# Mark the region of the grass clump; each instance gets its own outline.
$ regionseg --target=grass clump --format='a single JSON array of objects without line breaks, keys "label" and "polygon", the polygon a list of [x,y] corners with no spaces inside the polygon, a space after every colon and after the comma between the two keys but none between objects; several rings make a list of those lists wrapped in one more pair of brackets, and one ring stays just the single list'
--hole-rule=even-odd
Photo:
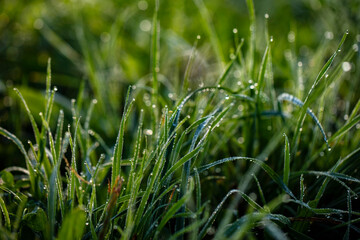
[{"label": "grass clump", "polygon": [[[151,80],[145,84],[141,81],[128,87],[123,104],[106,104],[112,96],[99,100],[101,106],[97,108],[97,100],[82,102],[85,85],[80,88],[78,99],[72,100],[70,105],[71,119],[65,115],[56,97],[57,88],[52,86],[50,59],[48,63],[45,91],[42,112],[35,118],[20,90],[14,88],[30,121],[34,137],[25,146],[20,139],[0,126],[0,134],[12,141],[19,149],[25,160],[26,167],[10,167],[1,170],[0,203],[1,213],[0,230],[1,238],[8,239],[28,238],[47,239],[228,239],[259,238],[273,239],[352,238],[360,235],[358,224],[360,212],[356,204],[360,188],[358,174],[360,148],[358,132],[360,100],[356,102],[345,121],[330,122],[333,99],[340,94],[344,63],[356,58],[357,48],[344,47],[347,32],[321,68],[309,67],[309,74],[304,73],[302,62],[297,63],[291,89],[285,91],[276,87],[273,70],[277,63],[273,61],[274,41],[265,26],[265,34],[258,34],[254,6],[251,0],[247,1],[250,15],[250,30],[248,39],[239,40],[236,30],[233,51],[227,65],[208,12],[201,0],[195,2],[220,65],[216,80],[188,90],[196,56],[197,39],[186,68],[177,100],[165,98],[169,90],[161,79],[159,65],[160,60],[158,2],[153,15]],[[90,84],[97,96],[103,96],[105,91],[116,93],[99,82],[92,75]],[[117,138],[110,143],[94,129],[107,129],[116,128]],[[265,38],[265,49],[257,48],[256,38]],[[100,115],[106,113],[109,109],[110,123],[105,123]],[[89,54],[87,61],[90,71],[92,59]],[[123,106],[122,114],[116,114],[119,105]],[[269,20],[267,15],[264,20],[266,27]]]}]

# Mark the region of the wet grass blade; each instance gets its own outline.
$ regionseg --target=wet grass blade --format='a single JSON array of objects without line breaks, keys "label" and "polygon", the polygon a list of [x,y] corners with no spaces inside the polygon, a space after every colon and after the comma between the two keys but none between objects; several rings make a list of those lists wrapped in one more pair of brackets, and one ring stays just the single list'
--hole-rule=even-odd
[{"label": "wet grass blade", "polygon": [[284,156],[284,165],[283,182],[287,185],[288,185],[290,173],[290,150],[289,141],[287,136],[284,132],[285,141]]},{"label": "wet grass blade", "polygon": [[123,147],[124,141],[124,136],[125,124],[130,112],[133,101],[129,102],[130,90],[130,86],[129,88],[126,97],[123,113],[123,115],[121,119],[119,130],[116,142],[114,149],[113,159],[112,170],[112,179],[111,184],[113,185],[114,184],[117,177],[120,176],[120,164],[122,156]]},{"label": "wet grass blade", "polygon": [[5,220],[5,227],[9,230],[11,230],[11,224],[9,214],[5,203],[2,197],[0,197],[0,207]]},{"label": "wet grass blade", "polygon": [[35,178],[36,180],[36,176],[33,165],[32,164],[22,143],[21,142],[16,136],[9,132],[5,129],[1,127],[0,128],[0,134],[12,141],[19,149],[25,158],[27,169],[29,172],[29,177],[31,185],[30,187],[32,193],[36,193],[34,192],[37,191],[36,183]]},{"label": "wet grass blade", "polygon": [[[325,142],[327,146],[329,151],[331,150],[326,134],[320,122],[313,112],[310,108],[307,108],[307,109],[306,113],[314,120],[316,124],[319,128]],[[287,93],[282,93],[282,94],[278,96],[278,101],[287,101],[291,103],[300,107],[304,107],[304,103],[300,100],[293,96]]]},{"label": "wet grass blade", "polygon": [[39,145],[41,137],[40,138],[40,133],[36,123],[32,114],[25,100],[20,92],[17,88],[14,88],[14,90],[18,95],[21,100],[22,101],[26,111],[31,123],[33,130],[36,141],[37,144]]}]

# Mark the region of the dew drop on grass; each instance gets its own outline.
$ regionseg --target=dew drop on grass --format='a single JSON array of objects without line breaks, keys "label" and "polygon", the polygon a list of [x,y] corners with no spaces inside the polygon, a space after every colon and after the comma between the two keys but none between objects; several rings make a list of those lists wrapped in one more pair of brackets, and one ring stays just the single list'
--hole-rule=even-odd
[{"label": "dew drop on grass", "polygon": [[328,147],[327,151],[328,150],[330,152],[332,150],[331,147]]},{"label": "dew drop on grass", "polygon": [[328,31],[324,33],[325,38],[329,40],[332,40],[334,36],[333,32],[329,31]]},{"label": "dew drop on grass", "polygon": [[360,123],[356,124],[356,129],[360,129],[360,124],[358,124]]},{"label": "dew drop on grass", "polygon": [[320,152],[320,156],[323,157],[324,156],[324,152]]},{"label": "dew drop on grass", "polygon": [[269,18],[269,14],[267,13],[266,12],[264,16],[266,20],[267,19]]},{"label": "dew drop on grass", "polygon": [[270,42],[273,42],[274,41],[273,36],[270,36]]},{"label": "dew drop on grass", "polygon": [[143,0],[142,0],[138,2],[138,6],[139,10],[145,11],[148,7],[148,5],[147,1]]},{"label": "dew drop on grass", "polygon": [[344,72],[349,72],[351,69],[351,64],[348,62],[343,62],[342,64],[342,68]]},{"label": "dew drop on grass", "polygon": [[197,39],[200,40],[201,38],[201,36],[199,35],[197,35]]},{"label": "dew drop on grass", "polygon": [[92,102],[93,104],[97,104],[98,100],[97,102],[97,99],[93,99]]},{"label": "dew drop on grass", "polygon": [[238,33],[238,29],[236,28],[234,28],[233,31],[234,34],[237,34]]},{"label": "dew drop on grass", "polygon": [[250,85],[250,89],[254,89],[256,87],[254,85]]},{"label": "dew drop on grass", "polygon": [[144,131],[145,135],[151,136],[153,133],[154,132],[150,129],[145,129]]},{"label": "dew drop on grass", "polygon": [[358,52],[358,48],[359,48],[357,44],[353,44],[353,46],[352,47],[355,52]]},{"label": "dew drop on grass", "polygon": [[288,34],[288,42],[292,43],[295,42],[295,33],[292,31],[291,30]]},{"label": "dew drop on grass", "polygon": [[58,90],[58,89],[55,85],[53,89],[56,93]]}]

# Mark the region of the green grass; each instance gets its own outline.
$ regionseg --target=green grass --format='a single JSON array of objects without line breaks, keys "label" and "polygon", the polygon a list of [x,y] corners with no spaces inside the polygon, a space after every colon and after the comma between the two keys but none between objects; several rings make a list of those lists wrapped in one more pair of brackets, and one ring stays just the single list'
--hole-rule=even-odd
[{"label": "green grass", "polygon": [[[31,88],[19,84],[9,95],[15,98],[28,122],[29,130],[18,126],[26,133],[18,137],[1,125],[0,133],[18,148],[24,163],[0,169],[0,239],[264,239],[295,239],[356,238],[360,236],[358,198],[360,191],[359,165],[360,161],[360,100],[356,90],[359,84],[359,43],[354,40],[354,33],[344,30],[343,38],[326,39],[306,54],[298,53],[291,36],[285,46],[268,28],[271,17],[257,17],[253,1],[246,1],[250,21],[246,22],[248,31],[243,35],[234,29],[228,57],[209,10],[202,0],[196,0],[199,24],[205,33],[205,40],[193,37],[187,49],[191,51],[181,75],[166,59],[166,48],[162,44],[167,41],[181,45],[181,41],[162,27],[161,2],[155,1],[151,31],[149,73],[133,82],[115,82],[113,74],[103,70],[120,64],[126,76],[139,76],[141,61],[132,64],[135,74],[113,55],[117,48],[118,27],[134,14],[135,10],[130,4],[111,26],[108,45],[97,46],[86,26],[86,12],[76,5],[73,9],[78,45],[72,46],[47,25],[41,30],[45,39],[87,75],[77,90],[77,98],[70,100],[58,91],[53,82],[55,64],[48,60],[45,89],[42,94]],[[205,50],[198,45],[207,40],[211,48],[210,59],[204,58]],[[7,164],[20,155],[1,156]],[[210,64],[204,70],[201,61]],[[43,96],[35,101],[31,96]],[[17,116],[22,123],[25,117]]]}]

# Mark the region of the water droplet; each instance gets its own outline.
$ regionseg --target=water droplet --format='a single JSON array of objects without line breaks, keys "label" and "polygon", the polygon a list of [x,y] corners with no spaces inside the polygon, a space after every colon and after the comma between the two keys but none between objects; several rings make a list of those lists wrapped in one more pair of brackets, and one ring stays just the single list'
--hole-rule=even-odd
[{"label": "water droplet", "polygon": [[84,224],[87,226],[90,224],[87,222]]},{"label": "water droplet", "polygon": [[320,155],[322,158],[324,156],[324,152],[320,152],[319,156]]},{"label": "water droplet", "polygon": [[144,131],[145,135],[151,136],[153,133],[154,132],[150,129],[145,129]]},{"label": "water droplet", "polygon": [[303,65],[303,64],[300,60],[298,63],[298,67],[302,67]]},{"label": "water droplet", "polygon": [[298,130],[301,132],[304,130],[301,128]]},{"label": "water droplet", "polygon": [[138,2],[138,6],[139,10],[145,11],[148,7],[148,5],[147,1],[143,0],[142,0]]},{"label": "water droplet", "polygon": [[344,120],[348,120],[349,117],[346,113],[344,116]]},{"label": "water droplet", "polygon": [[250,85],[250,89],[254,89],[256,87],[254,85]]},{"label": "water droplet", "polygon": [[332,150],[331,147],[327,147],[329,148],[326,150],[331,151]]},{"label": "water droplet", "polygon": [[197,35],[197,39],[200,40],[201,38],[201,36],[199,35]]},{"label": "water droplet", "polygon": [[358,48],[359,48],[357,44],[354,44],[352,47],[355,52],[358,52]]},{"label": "water droplet", "polygon": [[334,36],[333,32],[329,31],[328,31],[324,33],[325,38],[329,40],[332,40]]},{"label": "water droplet", "polygon": [[220,88],[222,86],[219,84],[218,83],[217,88]]},{"label": "water droplet", "polygon": [[156,106],[155,103],[154,105],[153,103],[152,108],[154,108],[155,110]]},{"label": "water droplet", "polygon": [[273,36],[270,36],[270,42],[273,42],[274,41]]},{"label": "water droplet", "polygon": [[269,14],[267,13],[264,15],[265,19],[268,19],[269,18]]},{"label": "water droplet", "polygon": [[342,64],[342,68],[344,72],[349,72],[350,71],[352,66],[351,65],[349,62],[343,62]]},{"label": "water droplet", "polygon": [[97,99],[93,99],[92,102],[93,104],[97,104],[98,100],[97,102]]},{"label": "water droplet", "polygon": [[242,84],[241,81],[238,81],[237,84],[239,86],[243,85]]},{"label": "water droplet", "polygon": [[71,103],[75,103],[77,101],[75,99],[71,99]]},{"label": "water droplet", "polygon": [[229,98],[229,96],[227,96],[226,95],[225,100],[228,100]]},{"label": "water droplet", "polygon": [[139,26],[141,31],[145,32],[149,32],[151,29],[152,25],[150,21],[146,19],[141,21]]},{"label": "water droplet", "polygon": [[58,89],[55,85],[53,89],[55,92],[58,91]]},{"label": "water droplet", "polygon": [[233,31],[234,34],[237,34],[238,33],[238,29],[236,28],[234,28]]}]

